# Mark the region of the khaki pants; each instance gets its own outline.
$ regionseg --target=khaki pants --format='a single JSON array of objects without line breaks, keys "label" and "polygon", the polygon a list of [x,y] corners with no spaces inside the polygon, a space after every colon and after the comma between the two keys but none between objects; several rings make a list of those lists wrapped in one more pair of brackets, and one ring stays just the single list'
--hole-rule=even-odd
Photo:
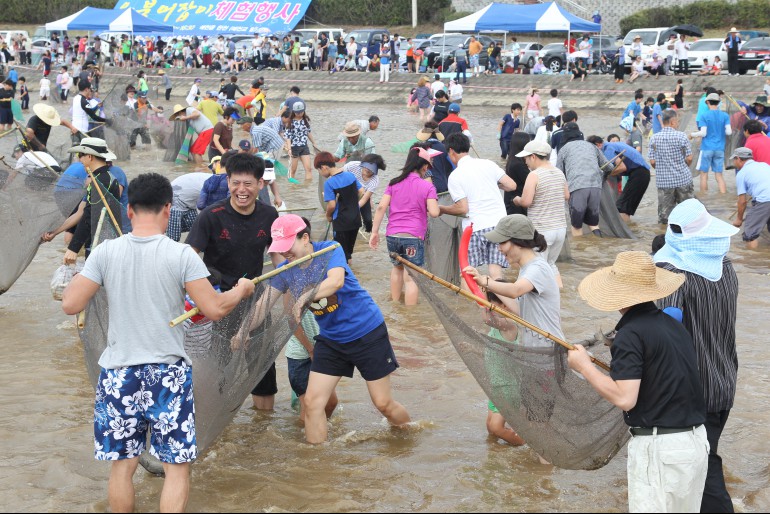
[{"label": "khaki pants", "polygon": [[300,70],[300,58],[299,54],[292,54],[291,59],[292,57],[292,70],[296,70],[294,71]]},{"label": "khaki pants", "polygon": [[628,445],[628,460],[627,465],[629,512],[700,512],[700,508],[707,474],[709,447],[705,426],[701,425],[691,431],[663,435],[633,436]]}]

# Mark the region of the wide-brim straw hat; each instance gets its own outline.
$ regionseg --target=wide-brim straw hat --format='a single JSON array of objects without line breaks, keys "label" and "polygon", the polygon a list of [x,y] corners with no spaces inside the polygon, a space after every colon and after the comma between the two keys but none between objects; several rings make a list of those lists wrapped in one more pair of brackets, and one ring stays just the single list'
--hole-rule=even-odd
[{"label": "wide-brim straw hat", "polygon": [[50,126],[58,126],[61,124],[61,120],[60,116],[54,107],[44,104],[38,103],[33,106],[33,113],[45,123]]},{"label": "wide-brim straw hat", "polygon": [[186,112],[187,107],[184,106],[180,104],[176,104],[170,117],[169,118],[170,121],[174,121],[180,115],[184,112]]},{"label": "wide-brim straw hat", "polygon": [[114,161],[118,159],[115,154],[109,150],[108,146],[105,140],[98,138],[83,138],[78,145],[74,146],[68,150],[68,153],[81,153],[95,156],[105,160],[106,161]]},{"label": "wide-brim straw hat", "polygon": [[677,274],[664,269],[656,267],[651,258],[647,253],[639,251],[619,252],[614,263],[611,267],[603,268],[587,276],[578,287],[579,294],[588,304],[600,311],[615,311],[635,305],[667,297],[679,288],[685,281],[685,274]]},{"label": "wide-brim straw hat", "polygon": [[439,141],[444,141],[444,136],[438,129],[430,130],[424,128],[416,133],[416,139],[419,141],[424,142],[431,138],[435,138]]},{"label": "wide-brim straw hat", "polygon": [[342,133],[343,137],[353,137],[357,136],[361,134],[361,128],[356,122],[351,122],[346,125]]}]

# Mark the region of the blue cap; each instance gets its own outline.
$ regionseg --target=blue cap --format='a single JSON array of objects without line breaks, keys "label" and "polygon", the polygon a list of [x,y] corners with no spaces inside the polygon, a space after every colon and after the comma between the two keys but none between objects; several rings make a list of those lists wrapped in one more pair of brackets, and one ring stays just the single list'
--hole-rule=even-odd
[{"label": "blue cap", "polygon": [[448,108],[448,112],[460,113],[460,105],[456,103],[451,103]]}]

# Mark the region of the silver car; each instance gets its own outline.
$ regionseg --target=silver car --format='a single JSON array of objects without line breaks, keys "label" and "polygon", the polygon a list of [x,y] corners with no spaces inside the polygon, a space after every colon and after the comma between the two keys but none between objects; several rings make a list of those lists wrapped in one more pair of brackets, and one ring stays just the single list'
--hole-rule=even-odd
[{"label": "silver car", "polygon": [[[537,61],[538,51],[544,48],[542,44],[535,42],[519,42],[519,65],[523,67],[533,68]],[[502,53],[504,62],[513,61],[514,56],[512,47],[513,48],[514,42],[506,43],[506,46]]]}]

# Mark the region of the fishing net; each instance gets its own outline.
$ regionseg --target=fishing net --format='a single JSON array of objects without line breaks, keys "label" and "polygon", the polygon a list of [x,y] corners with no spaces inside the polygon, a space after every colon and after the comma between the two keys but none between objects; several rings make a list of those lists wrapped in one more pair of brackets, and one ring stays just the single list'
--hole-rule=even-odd
[{"label": "fishing net", "polygon": [[175,162],[180,151],[183,143],[187,135],[187,124],[180,122],[172,122],[171,132],[166,142],[165,151],[163,158],[163,162]]},{"label": "fishing net", "polygon": [[603,182],[600,206],[600,218],[599,225],[602,235],[620,238],[631,239],[636,239],[636,237],[630,230],[621,217],[616,205],[618,194],[616,190],[608,180]]},{"label": "fishing net", "polygon": [[[205,318],[195,317],[182,323],[185,336],[185,348],[192,361],[195,396],[197,451],[202,452],[210,446],[235,416],[252,390],[264,376],[294,332],[306,306],[298,304],[297,298],[306,293],[314,293],[323,279],[331,256],[331,252],[313,258],[311,263],[282,272],[290,275],[291,293],[282,293],[274,287],[279,277],[270,278],[258,284],[254,295],[240,304],[237,308],[222,320],[214,322]],[[84,346],[86,365],[91,382],[95,387],[100,371],[98,360],[106,346],[110,309],[105,291],[101,289],[86,308],[83,323],[79,323],[79,334]],[[252,325],[256,327],[244,337],[240,337],[241,327]],[[185,306],[179,305],[179,315],[183,314]],[[114,309],[133,308],[127,304]]]},{"label": "fishing net", "polygon": [[[460,276],[460,268],[458,254],[459,246],[462,233],[462,222],[463,218],[451,215],[442,215],[437,218],[428,217],[428,230],[425,240],[425,267],[432,273],[449,282],[459,286]],[[438,205],[453,205],[450,194],[446,192],[438,195]]]},{"label": "fishing net", "polygon": [[8,290],[22,274],[34,257],[41,242],[41,237],[45,232],[54,230],[71,214],[84,195],[84,186],[82,181],[75,181],[44,168],[29,168],[14,170],[11,156],[15,140],[9,137],[0,141],[0,154],[5,162],[0,164],[0,247],[0,294]]},{"label": "fishing net", "polygon": [[[607,464],[623,446],[629,437],[621,411],[605,400],[580,376],[568,369],[565,349],[538,335],[543,347],[526,347],[489,337],[490,327],[484,323],[484,310],[475,307],[466,298],[412,270],[407,268],[422,293],[431,305],[457,351],[476,380],[510,425],[535,452],[556,466],[567,469],[597,469]],[[604,339],[596,338],[583,342],[598,360],[609,362],[609,348],[596,342]],[[519,327],[519,335],[527,328]]]},{"label": "fishing net", "polygon": [[[743,132],[743,126],[748,119],[746,115],[742,113],[732,97],[728,97],[727,102],[723,102],[726,106],[726,112],[730,117],[732,134],[726,137],[725,156],[729,157],[733,152],[737,148],[744,146],[746,138]],[[725,163],[726,167],[732,167],[732,163],[727,158]]]}]

